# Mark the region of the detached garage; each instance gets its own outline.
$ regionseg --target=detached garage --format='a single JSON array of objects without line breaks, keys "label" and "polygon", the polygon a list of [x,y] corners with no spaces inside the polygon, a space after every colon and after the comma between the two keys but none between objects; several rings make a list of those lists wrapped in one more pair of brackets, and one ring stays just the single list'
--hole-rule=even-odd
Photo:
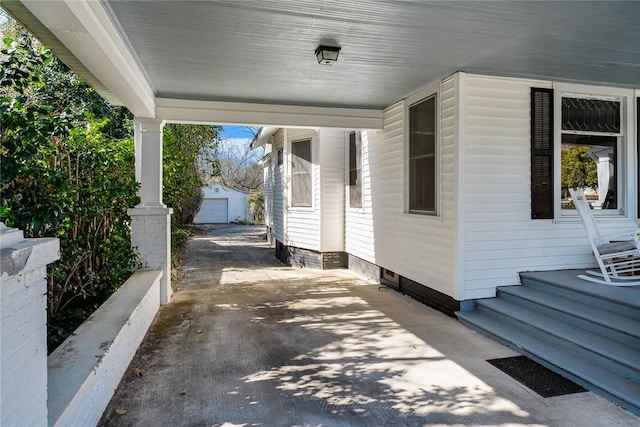
[{"label": "detached garage", "polygon": [[194,223],[198,224],[213,223],[224,223],[235,222],[239,220],[246,220],[251,218],[247,200],[248,193],[243,192],[232,189],[220,184],[213,184],[203,189],[203,200],[199,210],[194,219]]}]

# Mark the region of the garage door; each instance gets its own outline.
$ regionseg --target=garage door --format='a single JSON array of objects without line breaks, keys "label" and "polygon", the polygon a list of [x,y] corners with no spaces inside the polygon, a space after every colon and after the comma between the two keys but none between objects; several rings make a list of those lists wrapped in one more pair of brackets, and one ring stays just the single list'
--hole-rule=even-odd
[{"label": "garage door", "polygon": [[200,209],[194,220],[195,223],[228,223],[228,199],[204,199]]}]

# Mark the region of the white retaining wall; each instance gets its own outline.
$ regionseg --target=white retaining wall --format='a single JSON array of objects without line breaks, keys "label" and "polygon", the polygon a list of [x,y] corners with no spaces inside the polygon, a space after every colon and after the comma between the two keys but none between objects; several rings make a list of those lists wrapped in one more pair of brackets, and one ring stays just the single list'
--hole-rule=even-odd
[{"label": "white retaining wall", "polygon": [[48,357],[48,368],[49,384],[48,390],[49,426],[89,426],[96,425],[146,333],[159,307],[160,280],[163,272],[159,270],[137,271],[58,348]]}]

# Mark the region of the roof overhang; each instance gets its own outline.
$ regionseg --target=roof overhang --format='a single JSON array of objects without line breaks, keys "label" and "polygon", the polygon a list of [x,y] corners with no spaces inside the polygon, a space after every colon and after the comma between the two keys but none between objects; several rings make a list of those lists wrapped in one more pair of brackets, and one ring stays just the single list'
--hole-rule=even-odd
[{"label": "roof overhang", "polygon": [[[241,124],[268,126],[381,129],[383,109],[456,71],[482,74],[576,82],[638,89],[640,85],[639,2],[560,2],[472,1],[378,2],[362,4],[361,0],[326,0],[321,3],[273,0],[213,1],[69,0],[0,0],[7,9],[69,66],[111,103],[124,105],[140,118],[156,118],[171,122]],[[313,53],[319,44],[342,47],[338,62],[332,66],[319,65]]]},{"label": "roof overhang", "polygon": [[274,134],[278,131],[279,127],[261,127],[256,135],[251,142],[251,148],[254,149],[265,146],[270,141]]}]

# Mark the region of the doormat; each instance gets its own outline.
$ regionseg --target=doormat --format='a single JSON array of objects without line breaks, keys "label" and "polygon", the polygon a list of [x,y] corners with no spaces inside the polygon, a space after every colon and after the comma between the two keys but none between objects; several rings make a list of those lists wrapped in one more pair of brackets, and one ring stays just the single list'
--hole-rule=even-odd
[{"label": "doormat", "polygon": [[517,356],[505,358],[486,360],[491,364],[541,396],[545,398],[577,393],[588,391],[581,386],[573,382],[550,370],[525,356]]}]

